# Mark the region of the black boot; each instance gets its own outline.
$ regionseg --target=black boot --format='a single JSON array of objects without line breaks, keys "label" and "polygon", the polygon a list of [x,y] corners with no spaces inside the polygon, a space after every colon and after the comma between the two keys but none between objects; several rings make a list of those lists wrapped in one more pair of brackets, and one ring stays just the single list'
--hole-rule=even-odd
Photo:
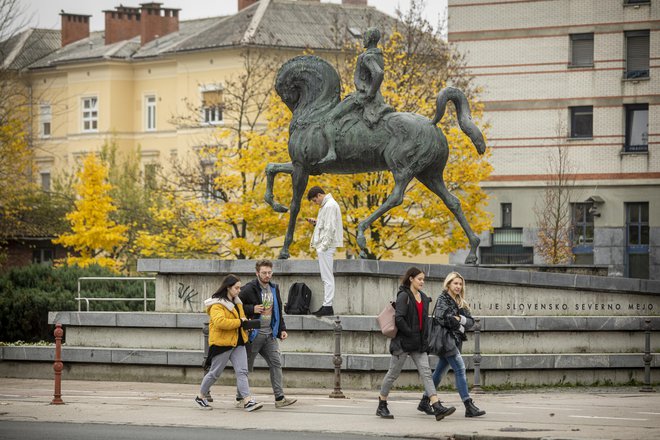
[{"label": "black boot", "polygon": [[422,412],[426,413],[428,415],[435,415],[435,413],[432,407],[431,406],[429,397],[423,394],[422,398],[419,403],[417,409]]},{"label": "black boot", "polygon": [[386,400],[381,400],[379,396],[379,402],[376,414],[382,418],[389,419],[393,419],[394,417],[389,411]]},{"label": "black boot", "polygon": [[441,402],[437,400],[437,402],[431,405],[434,411],[434,414],[437,422],[448,416],[452,414],[456,411],[456,407],[446,407],[442,406]]},{"label": "black boot", "polygon": [[466,407],[465,417],[478,417],[486,414],[486,412],[480,409],[474,405],[473,400],[470,398],[465,401],[464,400],[465,409]]}]

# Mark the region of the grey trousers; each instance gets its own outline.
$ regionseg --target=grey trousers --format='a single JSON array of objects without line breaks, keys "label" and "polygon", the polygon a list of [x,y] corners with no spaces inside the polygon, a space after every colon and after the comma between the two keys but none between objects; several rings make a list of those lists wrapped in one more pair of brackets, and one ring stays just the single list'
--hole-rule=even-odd
[{"label": "grey trousers", "polygon": [[[255,359],[258,354],[262,356],[268,365],[271,384],[275,398],[284,396],[282,385],[283,381],[281,358],[278,340],[268,335],[258,334],[254,341],[250,345],[248,349],[248,369],[251,373],[253,371]],[[238,390],[238,397],[246,397]]]},{"label": "grey trousers", "polygon": [[238,346],[234,348],[213,357],[211,365],[207,373],[202,380],[200,391],[200,395],[205,396],[209,393],[211,386],[215,383],[222,373],[228,362],[231,361],[236,377],[238,391],[242,397],[246,397],[250,396],[250,392],[248,380],[248,371],[247,354],[245,346]]},{"label": "grey trousers", "polygon": [[387,397],[395,381],[399,376],[406,361],[409,355],[415,364],[425,389],[425,395],[430,396],[436,395],[436,390],[433,382],[427,353],[419,352],[411,352],[391,356],[389,369],[384,378],[381,386],[380,395]]}]

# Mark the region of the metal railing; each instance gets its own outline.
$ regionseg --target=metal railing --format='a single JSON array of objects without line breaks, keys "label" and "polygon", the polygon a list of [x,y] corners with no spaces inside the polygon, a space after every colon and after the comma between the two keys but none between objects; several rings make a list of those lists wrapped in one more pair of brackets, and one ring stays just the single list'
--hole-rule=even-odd
[{"label": "metal railing", "polygon": [[[654,358],[654,354],[651,348],[651,333],[653,329],[650,318],[646,317],[640,317],[640,328],[644,333],[644,350],[641,358],[644,370],[644,378],[643,385],[639,391],[642,392],[656,392],[652,385],[651,374],[651,365]],[[475,324],[473,328],[474,336],[474,351],[472,355],[474,376],[472,389],[473,393],[478,394],[484,393],[481,383],[481,371],[482,373],[481,362],[483,359],[480,346],[483,332],[481,325],[481,319],[475,316]],[[553,330],[547,328],[544,330]]]},{"label": "metal railing", "polygon": [[[90,301],[142,301],[144,305],[144,311],[147,312],[147,302],[155,302],[155,298],[149,298],[147,295],[147,281],[155,281],[156,277],[80,277],[78,280],[78,295],[76,299],[78,302],[78,311],[81,312],[81,301],[85,301],[86,305],[86,311],[89,312],[89,305]],[[121,298],[113,297],[109,298],[105,297],[81,297],[81,281],[86,281],[88,280],[136,281],[142,281],[143,285],[143,297],[139,298]]]}]

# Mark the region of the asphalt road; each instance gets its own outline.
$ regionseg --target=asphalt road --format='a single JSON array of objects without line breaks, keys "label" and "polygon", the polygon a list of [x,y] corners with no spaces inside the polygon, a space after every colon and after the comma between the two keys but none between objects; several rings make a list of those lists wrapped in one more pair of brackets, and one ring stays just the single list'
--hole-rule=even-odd
[{"label": "asphalt road", "polygon": [[215,439],[228,440],[296,440],[302,439],[335,440],[367,440],[376,436],[314,433],[305,432],[285,431],[235,430],[219,428],[185,427],[168,427],[113,424],[21,422],[0,421],[0,438],[4,440],[42,440],[46,439],[61,440],[166,440],[170,439],[183,440],[211,440]]},{"label": "asphalt road", "polygon": [[[234,407],[235,386],[215,386],[212,390],[215,399],[212,412],[200,410],[192,401],[199,385],[135,382],[67,381],[63,383],[64,405],[49,405],[53,395],[53,381],[0,378],[0,438],[124,439],[219,439],[239,438],[243,440],[260,439],[313,439],[417,438],[447,440],[491,440],[496,439],[561,440],[656,440],[660,439],[660,393],[640,393],[637,388],[589,389],[558,389],[474,394],[475,403],[488,413],[476,419],[465,418],[457,393],[440,393],[446,404],[458,406],[456,413],[440,422],[416,410],[421,392],[395,391],[390,396],[390,409],[395,415],[394,420],[384,420],[376,416],[377,391],[344,390],[347,399],[329,399],[329,389],[290,389],[287,396],[298,398],[297,404],[281,409],[274,408],[272,389],[254,388],[255,396],[265,404],[262,410],[248,413]],[[32,436],[24,435],[23,427]]]}]

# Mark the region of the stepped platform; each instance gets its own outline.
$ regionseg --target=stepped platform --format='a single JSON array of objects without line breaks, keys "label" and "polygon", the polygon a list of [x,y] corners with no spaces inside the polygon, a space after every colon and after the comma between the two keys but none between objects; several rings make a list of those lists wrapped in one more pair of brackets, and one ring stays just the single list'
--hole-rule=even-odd
[{"label": "stepped platform", "polygon": [[[586,317],[519,317],[487,316],[480,319],[481,373],[482,385],[536,385],[566,383],[628,383],[632,381],[643,381],[644,319],[637,317],[606,316]],[[65,343],[62,354],[67,376],[73,379],[89,378],[127,380],[151,380],[195,383],[199,381],[204,353],[204,337],[202,329],[208,318],[202,313],[50,312],[49,323],[61,323],[65,329]],[[295,315],[286,317],[290,337],[281,345],[287,387],[332,386],[334,335],[335,321],[330,319]],[[377,388],[389,365],[388,341],[379,331],[374,316],[338,316],[342,329],[342,383],[349,388]],[[33,346],[0,347],[0,374],[8,376],[8,368],[17,365],[29,377],[47,377],[52,374],[53,347]],[[474,332],[470,332],[468,341],[464,347],[468,374],[474,370]],[[267,385],[268,377],[265,361],[257,357],[254,385]],[[409,361],[399,386],[416,386],[417,380],[414,365]],[[655,353],[660,347],[660,317],[650,317],[650,323]],[[660,361],[656,355],[651,364],[652,369],[660,368]],[[226,379],[230,384],[232,379],[230,374]]]},{"label": "stepped platform", "polygon": [[[644,381],[644,354],[647,319],[651,345],[651,371],[654,376],[660,366],[660,281],[494,269],[468,266],[418,265],[428,275],[424,291],[434,299],[440,294],[442,282],[447,273],[457,270],[466,277],[468,297],[474,316],[480,319],[480,362],[481,384],[488,386],[510,386],[568,384],[623,384]],[[156,275],[155,312],[138,313],[92,312],[50,312],[49,323],[62,323],[65,330],[64,360],[66,377],[77,379],[160,381],[199,383],[203,374],[201,367],[205,344],[202,329],[208,318],[201,306],[228,273],[238,274],[244,281],[254,278],[254,261],[169,260],[139,260],[138,270]],[[411,264],[362,260],[339,260],[334,263],[337,288],[334,307],[341,325],[342,385],[347,388],[377,389],[389,365],[388,339],[379,332],[375,317],[396,292],[400,276]],[[286,387],[333,387],[334,319],[294,315],[285,317],[290,338],[281,343]],[[0,347],[0,377],[52,377],[53,347]],[[316,261],[274,261],[275,281],[280,284],[284,301],[293,282],[305,282],[313,290],[312,310],[320,306],[322,290]],[[258,357],[250,382],[257,386],[269,385],[266,363]],[[470,383],[475,365],[475,333],[471,332],[464,352]],[[418,387],[420,382],[410,362],[397,382],[398,387]],[[233,383],[233,375],[225,375],[222,381]],[[443,384],[454,383],[451,376]]]}]

